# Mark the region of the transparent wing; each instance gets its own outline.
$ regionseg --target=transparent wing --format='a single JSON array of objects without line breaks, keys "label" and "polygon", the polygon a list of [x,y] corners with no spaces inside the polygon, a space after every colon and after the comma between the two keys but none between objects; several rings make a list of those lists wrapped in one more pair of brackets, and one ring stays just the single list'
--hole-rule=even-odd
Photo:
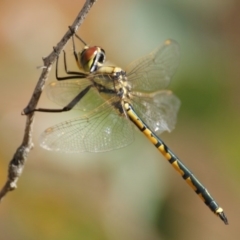
[{"label": "transparent wing", "polygon": [[179,109],[180,105],[180,101],[171,91],[164,90],[156,92],[150,94],[145,94],[137,93],[137,96],[133,93],[132,105],[134,109],[141,119],[158,135],[165,131],[172,131],[175,126],[177,117],[177,113]]},{"label": "transparent wing", "polygon": [[172,77],[176,70],[179,63],[180,54],[179,53],[179,47],[178,43],[173,40],[169,39],[164,42],[165,43],[148,55],[137,60],[131,63],[126,70],[128,79],[133,91],[150,92],[159,91],[157,90],[164,89],[168,85]]},{"label": "transparent wing", "polygon": [[[75,80],[57,81],[51,82],[46,88],[46,92],[49,99],[59,105],[64,107],[65,106],[69,103],[82,91],[88,86],[91,85],[91,81],[87,79],[78,79],[80,80]],[[89,91],[74,107],[74,109],[76,109],[87,112],[90,111],[103,103],[103,101],[97,90],[93,87]]]},{"label": "transparent wing", "polygon": [[[114,95],[110,93],[110,90],[115,91],[113,80],[110,74],[104,74],[100,73],[102,74],[97,74],[89,76],[89,78],[78,79],[76,80],[54,81],[47,85],[46,90],[48,98],[52,101],[63,107],[70,103],[77,95],[86,89],[89,85],[93,85],[87,93],[73,108],[80,110],[84,112],[88,112],[101,105],[103,101],[107,101]],[[98,84],[98,86],[102,86],[108,92],[104,92],[104,90],[99,91],[94,84]]]},{"label": "transparent wing", "polygon": [[108,151],[126,146],[133,141],[133,134],[131,122],[126,118],[122,111],[118,106],[120,105],[119,99],[113,98],[92,111],[88,114],[78,118],[63,122],[47,129],[41,134],[40,143],[42,147],[48,150],[67,152],[101,152]]}]

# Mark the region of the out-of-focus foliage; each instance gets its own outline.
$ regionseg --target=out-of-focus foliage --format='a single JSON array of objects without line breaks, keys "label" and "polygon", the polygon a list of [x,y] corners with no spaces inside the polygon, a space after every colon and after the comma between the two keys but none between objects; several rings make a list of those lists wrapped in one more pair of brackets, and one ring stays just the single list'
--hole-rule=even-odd
[{"label": "out-of-focus foliage", "polygon": [[[167,38],[172,38],[179,42],[181,49],[181,63],[170,87],[180,99],[182,103],[176,128],[171,134],[163,134],[162,138],[207,187],[226,212],[230,223],[227,227],[207,209],[156,150],[141,134],[136,131],[135,142],[125,149],[99,154],[57,154],[43,150],[38,145],[38,137],[45,128],[76,115],[77,111],[64,114],[51,114],[37,113],[34,126],[34,136],[35,148],[31,153],[16,191],[8,195],[0,205],[0,239],[15,240],[41,239],[50,240],[80,239],[99,240],[183,239],[239,239],[239,210],[240,195],[239,188],[239,162],[240,82],[240,15],[240,4],[238,0],[180,1],[175,0],[163,1],[123,0],[119,1],[99,0],[86,19],[78,34],[90,45],[99,45],[105,49],[108,59],[123,68],[131,61],[151,51]],[[6,1],[1,1],[0,42],[0,81],[1,85],[0,118],[0,179],[2,186],[6,178],[8,163],[22,139],[24,128],[25,118],[19,114],[28,102],[41,70],[35,68],[43,63],[41,58],[49,54],[65,32],[83,5],[83,1],[52,0],[32,1]],[[39,107],[57,107],[43,95]],[[67,44],[66,53],[71,56],[71,44]],[[54,80],[54,71],[49,80]]]}]

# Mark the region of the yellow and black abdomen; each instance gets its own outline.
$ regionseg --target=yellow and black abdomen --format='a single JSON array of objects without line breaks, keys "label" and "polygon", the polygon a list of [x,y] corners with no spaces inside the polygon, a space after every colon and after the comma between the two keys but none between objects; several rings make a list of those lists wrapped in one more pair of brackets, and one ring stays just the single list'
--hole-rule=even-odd
[{"label": "yellow and black abdomen", "polygon": [[124,102],[124,108],[129,118],[139,129],[155,146],[162,154],[175,169],[182,177],[188,184],[198,195],[211,210],[214,213],[219,216],[224,223],[228,225],[228,221],[224,213],[222,208],[220,207],[209,193],[208,191],[199,181],[193,174],[177,157],[165,144],[137,115],[132,107],[128,102]]}]

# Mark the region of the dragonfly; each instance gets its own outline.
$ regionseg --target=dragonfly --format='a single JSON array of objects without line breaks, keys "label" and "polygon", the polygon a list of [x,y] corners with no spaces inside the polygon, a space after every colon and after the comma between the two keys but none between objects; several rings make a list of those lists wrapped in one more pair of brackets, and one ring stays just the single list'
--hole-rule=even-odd
[{"label": "dragonfly", "polygon": [[[173,75],[178,67],[180,55],[179,46],[177,42],[171,39],[167,40],[151,53],[134,61],[127,67],[125,71],[119,67],[106,63],[106,55],[104,50],[98,46],[89,46],[76,34],[72,37],[73,51],[75,61],[79,71],[72,71],[68,69],[66,53],[63,49],[64,69],[66,76],[59,76],[59,58],[57,58],[55,75],[57,80],[52,82],[46,87],[46,91],[49,98],[64,108],[58,109],[38,108],[31,111],[46,112],[64,112],[73,109],[79,110],[79,116],[73,119],[62,122],[54,126],[48,128],[41,134],[40,141],[41,146],[47,150],[67,152],[103,152],[127,146],[133,141],[133,132],[134,124],[140,130],[182,177],[187,183],[211,210],[215,214],[226,224],[229,224],[222,208],[221,208],[202,184],[174,153],[169,148],[161,139],[159,136],[163,131],[170,131],[175,127],[177,113],[180,105],[179,99],[169,90],[165,90],[169,84]],[[83,50],[77,53],[74,38],[76,38],[84,44]]]}]

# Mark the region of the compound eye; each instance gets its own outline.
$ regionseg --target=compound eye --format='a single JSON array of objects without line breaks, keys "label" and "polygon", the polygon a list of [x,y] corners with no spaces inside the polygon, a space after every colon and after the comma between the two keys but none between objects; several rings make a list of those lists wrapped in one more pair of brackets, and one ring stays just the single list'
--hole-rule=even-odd
[{"label": "compound eye", "polygon": [[85,71],[89,73],[93,63],[96,56],[97,51],[97,47],[87,47],[89,48],[86,48],[81,52],[80,57],[80,63],[84,70]]},{"label": "compound eye", "polygon": [[81,65],[86,72],[92,72],[90,73],[97,71],[99,67],[100,67],[105,60],[105,51],[99,47],[95,46],[93,47],[89,47],[84,49],[80,55],[80,61]]},{"label": "compound eye", "polygon": [[105,51],[103,49],[99,48],[100,52],[99,50],[99,55],[98,62],[102,64],[104,63],[106,58]]}]

